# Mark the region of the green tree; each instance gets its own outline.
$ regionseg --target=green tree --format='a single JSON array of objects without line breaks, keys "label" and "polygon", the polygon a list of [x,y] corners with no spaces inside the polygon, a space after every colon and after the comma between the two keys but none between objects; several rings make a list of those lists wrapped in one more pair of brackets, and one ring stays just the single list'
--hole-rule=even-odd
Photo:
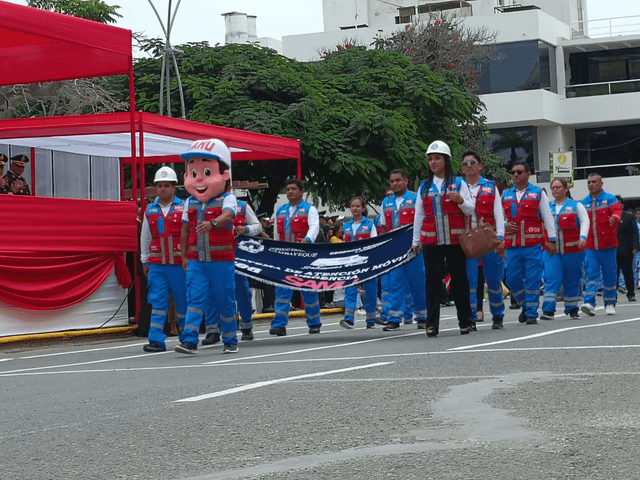
[{"label": "green tree", "polygon": [[122,7],[116,5],[112,6],[106,4],[101,0],[28,0],[27,5],[32,7],[86,19],[102,23],[116,23],[118,18],[123,17],[116,11]]},{"label": "green tree", "polygon": [[[435,138],[446,140],[459,155],[462,151],[460,126],[479,115],[481,104],[477,97],[456,85],[446,72],[438,74],[425,65],[417,65],[409,58],[393,51],[374,50],[346,45],[326,55],[318,63],[302,63],[282,56],[271,50],[249,45],[232,45],[212,47],[205,43],[182,45],[179,60],[188,118],[196,121],[301,139],[303,170],[308,190],[329,205],[344,206],[352,195],[364,195],[375,201],[383,195],[389,172],[395,168],[404,168],[412,178],[423,178],[427,168],[426,147]],[[158,111],[158,93],[161,41],[152,41],[147,46],[153,57],[137,60],[135,67],[138,108],[149,111]],[[258,211],[270,211],[286,177],[295,174],[293,163],[276,165],[270,162],[257,162],[236,168],[234,178],[244,178],[243,168],[251,169],[250,180],[269,180],[271,190],[266,192]],[[177,84],[173,83],[172,90],[177,99]],[[263,178],[255,178],[259,171]]]}]

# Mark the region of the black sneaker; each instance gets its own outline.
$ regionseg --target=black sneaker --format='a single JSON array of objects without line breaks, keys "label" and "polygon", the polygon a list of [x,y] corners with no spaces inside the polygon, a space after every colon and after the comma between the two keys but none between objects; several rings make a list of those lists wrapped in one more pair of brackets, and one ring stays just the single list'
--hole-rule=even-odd
[{"label": "black sneaker", "polygon": [[518,318],[519,323],[526,323],[527,319],[524,309],[523,309],[520,314]]},{"label": "black sneaker", "polygon": [[425,322],[417,322],[417,329],[426,329],[427,327],[427,323]]},{"label": "black sneaker", "polygon": [[271,327],[269,331],[270,335],[282,336],[286,336],[287,335],[286,328],[284,327]]},{"label": "black sneaker", "polygon": [[174,351],[179,352],[177,353],[192,354],[197,354],[197,344],[190,342],[184,342],[174,347]]},{"label": "black sneaker", "polygon": [[527,317],[525,321],[526,324],[529,325],[536,324],[538,323],[536,318],[532,317]]},{"label": "black sneaker", "polygon": [[469,327],[469,331],[473,331],[475,332],[477,331],[477,327],[475,323],[471,323],[473,324]]},{"label": "black sneaker", "polygon": [[221,338],[221,334],[219,333],[210,333],[205,336],[205,337],[202,342],[202,346],[212,345],[217,343],[220,342]]},{"label": "black sneaker", "polygon": [[544,312],[540,315],[540,319],[543,320],[553,320],[555,315],[554,312]]},{"label": "black sneaker", "polygon": [[273,306],[263,307],[262,312],[263,314],[268,313],[275,313],[275,310]]},{"label": "black sneaker", "polygon": [[366,325],[366,329],[371,329],[375,328],[376,324],[374,323],[367,323]]},{"label": "black sneaker", "polygon": [[383,329],[383,331],[395,331],[400,329],[400,324],[395,322],[387,322],[386,326]]},{"label": "black sneaker", "polygon": [[167,351],[166,350],[166,348],[154,342],[150,342],[149,344],[143,346],[143,351],[150,353],[154,353]]},{"label": "black sneaker", "polygon": [[503,318],[499,317],[493,317],[492,322],[492,329],[496,329],[495,330],[499,329],[503,329]]},{"label": "black sneaker", "polygon": [[387,325],[387,320],[386,320],[383,318],[376,318],[376,324],[384,326]]},{"label": "black sneaker", "polygon": [[320,332],[321,325],[319,326],[313,326],[309,327],[309,334],[319,334]]},{"label": "black sneaker", "polygon": [[238,353],[238,348],[237,344],[231,344],[227,345],[224,345],[223,350],[223,354],[229,354]]},{"label": "black sneaker", "polygon": [[344,319],[339,322],[340,326],[347,329],[353,329],[354,327],[354,322],[349,320]]},{"label": "black sneaker", "polygon": [[631,302],[635,302],[636,300],[636,299],[635,295],[632,295],[628,296],[628,301]]},{"label": "black sneaker", "polygon": [[569,314],[570,318],[575,319],[580,318],[578,308],[574,308],[570,310]]},{"label": "black sneaker", "polygon": [[241,337],[241,341],[250,341],[254,339],[254,336],[252,332],[252,329],[248,328],[250,329],[241,329],[242,336]]}]

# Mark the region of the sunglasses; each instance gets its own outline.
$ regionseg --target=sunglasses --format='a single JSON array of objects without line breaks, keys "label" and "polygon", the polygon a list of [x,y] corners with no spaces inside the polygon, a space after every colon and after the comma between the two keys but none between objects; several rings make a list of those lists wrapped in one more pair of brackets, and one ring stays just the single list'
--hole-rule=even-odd
[{"label": "sunglasses", "polygon": [[479,163],[477,160],[473,159],[472,159],[468,161],[463,161],[461,162],[461,166],[471,166],[475,165]]},{"label": "sunglasses", "polygon": [[519,175],[524,173],[525,172],[524,168],[523,170],[512,170],[510,173],[513,175]]}]

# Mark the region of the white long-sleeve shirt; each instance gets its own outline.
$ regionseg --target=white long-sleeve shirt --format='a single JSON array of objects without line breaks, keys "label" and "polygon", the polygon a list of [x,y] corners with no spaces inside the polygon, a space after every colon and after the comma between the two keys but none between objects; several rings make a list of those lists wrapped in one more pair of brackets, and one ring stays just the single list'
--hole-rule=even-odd
[{"label": "white long-sleeve shirt", "polygon": [[[420,191],[418,191],[418,200],[416,201],[415,210],[412,245],[415,246],[420,246],[420,237],[424,215],[424,207],[420,195]],[[464,201],[463,203],[459,205],[462,212],[466,215],[472,215],[475,209],[475,202],[472,200],[469,189],[466,182],[462,181],[460,191],[458,192],[462,197]],[[444,178],[433,177],[433,182],[440,192],[445,180]]]},{"label": "white long-sleeve shirt", "polygon": [[245,225],[247,229],[247,234],[253,236],[259,236],[263,229],[261,223],[258,219],[255,213],[249,204],[247,202],[246,206],[245,215],[246,224]]}]

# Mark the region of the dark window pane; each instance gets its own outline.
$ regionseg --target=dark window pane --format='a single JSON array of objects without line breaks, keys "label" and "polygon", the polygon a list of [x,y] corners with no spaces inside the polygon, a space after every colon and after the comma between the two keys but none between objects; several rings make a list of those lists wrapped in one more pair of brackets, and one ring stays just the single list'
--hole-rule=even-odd
[{"label": "dark window pane", "polygon": [[[577,169],[575,173],[575,179],[585,179],[589,173],[598,173],[605,177],[634,175],[640,161],[640,139],[637,134],[640,126],[640,125],[613,126],[587,129],[580,129],[575,131],[577,150],[576,157],[577,167],[594,167],[585,169]],[[605,167],[613,164],[630,164],[616,167]]]}]

